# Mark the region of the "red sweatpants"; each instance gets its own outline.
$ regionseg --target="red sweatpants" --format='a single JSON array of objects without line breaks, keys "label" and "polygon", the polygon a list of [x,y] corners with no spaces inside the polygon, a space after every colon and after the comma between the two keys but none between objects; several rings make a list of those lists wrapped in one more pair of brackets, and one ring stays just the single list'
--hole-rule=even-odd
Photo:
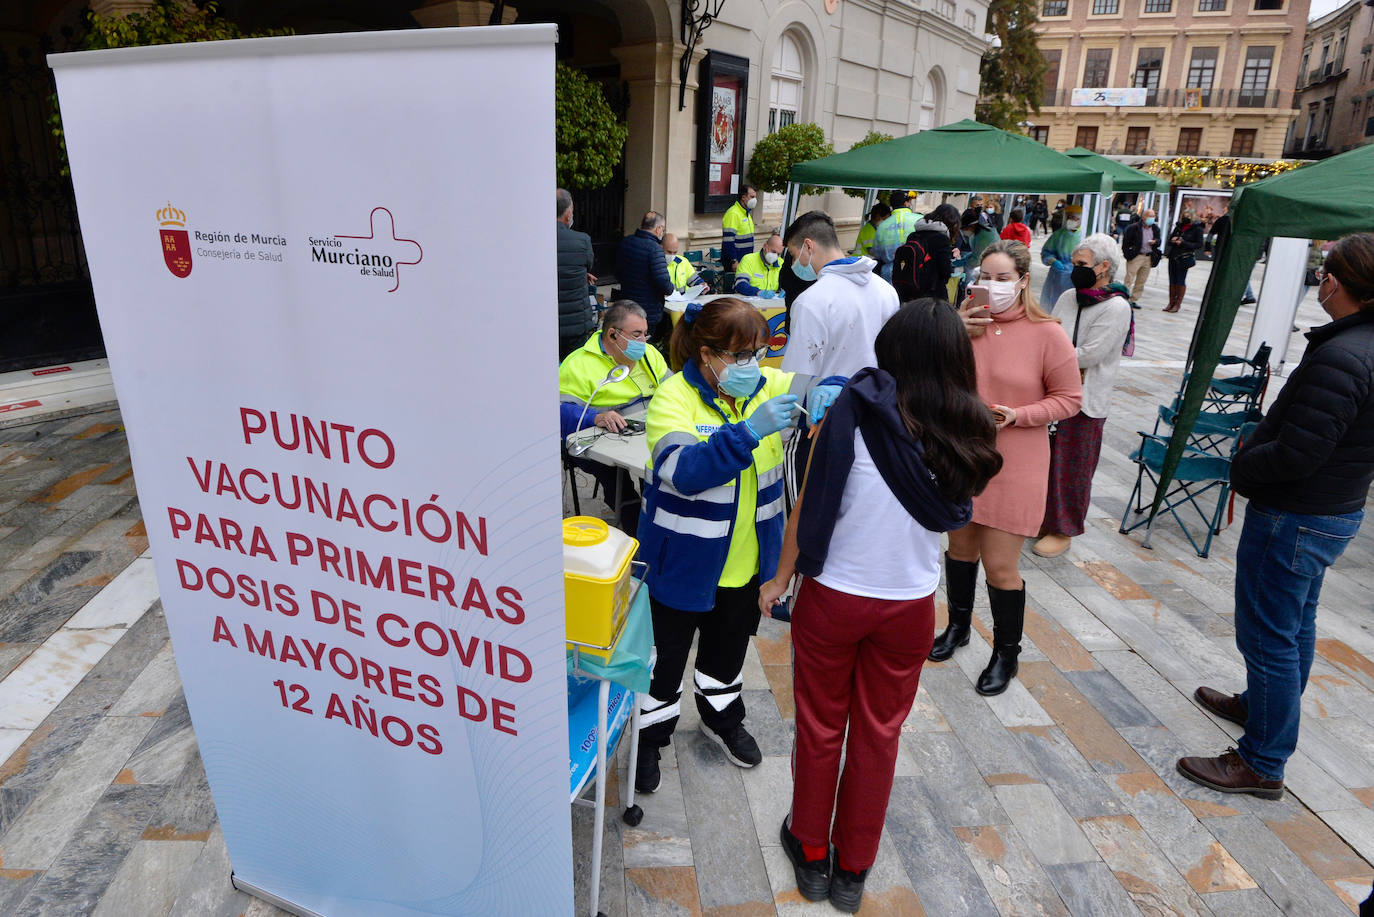
[{"label": "red sweatpants", "polygon": [[[818,847],[833,842],[846,869],[861,870],[871,866],[876,857],[893,779],[901,727],[914,702],[922,667],[933,644],[934,596],[913,600],[884,600],[849,595],[806,578],[798,594],[792,616],[796,736],[793,758],[792,832],[803,844]],[[848,738],[843,775],[839,768],[848,726]]]}]

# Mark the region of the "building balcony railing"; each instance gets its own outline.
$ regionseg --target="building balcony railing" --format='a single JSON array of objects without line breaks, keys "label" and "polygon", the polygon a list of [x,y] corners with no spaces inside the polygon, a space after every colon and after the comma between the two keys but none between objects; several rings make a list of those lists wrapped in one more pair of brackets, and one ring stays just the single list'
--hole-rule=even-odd
[{"label": "building balcony railing", "polygon": [[1345,76],[1348,71],[1344,67],[1342,60],[1330,61],[1318,68],[1310,71],[1306,74],[1307,79],[1302,88],[1315,86]]},{"label": "building balcony railing", "polygon": [[[1261,90],[1233,89],[1190,90],[1186,89],[1156,89],[1147,92],[1145,109],[1169,108],[1186,110],[1194,106],[1200,109],[1213,109],[1236,108],[1263,109],[1292,108],[1293,93],[1274,89]],[[1072,89],[1060,89],[1045,94],[1042,100],[1042,108],[1071,107]],[[1074,106],[1085,111],[1104,106]],[[1136,106],[1125,106],[1128,110]]]}]

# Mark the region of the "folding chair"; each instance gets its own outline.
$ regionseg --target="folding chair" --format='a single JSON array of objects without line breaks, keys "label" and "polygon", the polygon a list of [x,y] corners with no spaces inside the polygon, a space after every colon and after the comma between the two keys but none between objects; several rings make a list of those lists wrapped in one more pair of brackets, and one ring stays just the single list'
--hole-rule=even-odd
[{"label": "folding chair", "polygon": [[1242,365],[1250,368],[1241,374],[1224,378],[1213,378],[1206,402],[1223,410],[1232,407],[1243,407],[1247,409],[1257,409],[1262,405],[1270,374],[1269,360],[1272,349],[1269,344],[1261,344],[1253,358],[1228,355],[1221,355],[1217,365]]},{"label": "folding chair", "polygon": [[[1241,428],[1248,423],[1258,422],[1263,416],[1256,407],[1234,411],[1203,411],[1198,414],[1191,432],[1188,445],[1201,451],[1227,457],[1234,451],[1234,439]],[[1172,406],[1159,406],[1152,435],[1160,435],[1161,426],[1172,428],[1175,424],[1181,400],[1177,398]]]},{"label": "folding chair", "polygon": [[[1203,558],[1208,558],[1212,538],[1223,529],[1222,517],[1230,495],[1229,469],[1234,451],[1255,426],[1252,422],[1243,425],[1234,435],[1225,438],[1232,444],[1226,455],[1220,455],[1191,445],[1187,446],[1161,504],[1177,522],[1196,553]],[[1157,488],[1169,442],[1169,437],[1150,434],[1141,431],[1142,444],[1130,457],[1138,466],[1137,481],[1122,516],[1118,532],[1126,534],[1147,523],[1149,517],[1144,517],[1143,484],[1146,478]],[[1207,527],[1206,535],[1200,546],[1179,509],[1191,508],[1199,521]],[[1143,517],[1128,526],[1127,520],[1132,511]],[[1214,508],[1209,505],[1213,496],[1217,499]]]},{"label": "folding chair", "polygon": [[695,265],[700,265],[703,261],[703,253],[699,250],[688,250],[684,255],[687,261]]}]

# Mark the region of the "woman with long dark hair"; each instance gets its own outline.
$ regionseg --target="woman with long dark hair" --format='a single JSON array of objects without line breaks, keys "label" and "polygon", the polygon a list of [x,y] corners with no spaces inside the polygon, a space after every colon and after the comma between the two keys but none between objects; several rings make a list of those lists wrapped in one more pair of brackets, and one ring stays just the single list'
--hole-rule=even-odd
[{"label": "woman with long dark hair", "polygon": [[1019,557],[1025,538],[1038,535],[1044,516],[1050,465],[1048,424],[1076,415],[1082,403],[1082,387],[1074,347],[1058,319],[1041,310],[1030,290],[1030,250],[1019,241],[1000,241],[983,250],[979,283],[988,289],[990,305],[981,307],[968,298],[960,309],[972,341],[979,393],[991,407],[998,426],[997,447],[1003,458],[1002,470],[974,502],[972,524],[950,535],[945,569],[949,626],[935,641],[929,658],[942,662],[969,641],[977,573],[980,563],[984,567],[993,622],[993,653],[975,686],[980,695],[1002,694],[1016,673],[1024,622],[1025,584],[1019,573]]},{"label": "woman with long dark hair", "polygon": [[699,635],[693,679],[701,729],[738,767],[753,767],[761,761],[760,749],[743,724],[742,670],[749,642],[758,625],[757,584],[774,576],[783,534],[783,446],[779,432],[792,426],[804,405],[816,422],[846,380],[820,380],[758,365],[768,345],[768,326],[757,309],[739,299],[725,297],[706,304],[690,303],[672,335],[671,364],[681,370],[663,382],[649,405],[646,422],[651,467],[639,526],[640,558],[646,562],[657,659],[648,695],[640,696],[641,730],[635,788],[652,794],[660,783],[659,750],[669,744],[679,717],[683,675],[694,638]]},{"label": "woman with long dark hair", "polygon": [[978,395],[972,348],[958,314],[945,303],[928,298],[905,304],[884,326],[874,342],[878,367],[859,370],[829,410],[814,446],[804,488],[789,520],[777,574],[759,590],[760,610],[768,614],[797,571],[804,575],[792,615],[796,728],[792,811],[780,832],[802,895],[812,901],[828,898],[841,911],[858,911],[867,872],[875,860],[892,782],[902,723],[910,710],[933,636],[935,591],[940,580],[940,534],[968,523],[972,498],[1001,467],[992,415]]}]

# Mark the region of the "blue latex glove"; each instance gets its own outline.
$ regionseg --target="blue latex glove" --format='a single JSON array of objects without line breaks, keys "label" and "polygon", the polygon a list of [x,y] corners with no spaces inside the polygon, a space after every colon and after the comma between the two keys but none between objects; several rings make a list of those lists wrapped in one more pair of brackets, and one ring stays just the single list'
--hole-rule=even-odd
[{"label": "blue latex glove", "polygon": [[1072,268],[1071,262],[1067,262],[1062,260],[1056,259],[1053,265],[1053,269],[1057,271],[1066,273],[1071,272]]},{"label": "blue latex glove", "polygon": [[776,294],[774,291],[768,290],[761,290],[758,295],[761,299],[771,299],[775,298]]},{"label": "blue latex glove", "polygon": [[812,424],[818,424],[824,416],[829,407],[834,403],[842,390],[842,386],[832,385],[819,385],[812,389],[808,396],[807,405],[809,419]]},{"label": "blue latex glove", "polygon": [[751,416],[744,421],[746,427],[759,440],[766,436],[776,433],[791,426],[795,422],[798,409],[798,396],[784,393],[765,402],[757,408]]}]

